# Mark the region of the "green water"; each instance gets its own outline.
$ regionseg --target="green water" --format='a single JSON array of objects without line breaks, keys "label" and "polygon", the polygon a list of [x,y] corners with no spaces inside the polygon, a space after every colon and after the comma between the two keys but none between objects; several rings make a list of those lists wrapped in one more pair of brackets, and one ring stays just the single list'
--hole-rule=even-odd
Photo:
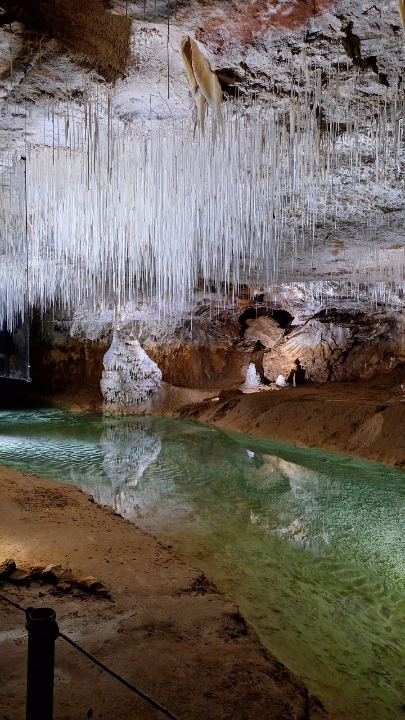
[{"label": "green water", "polygon": [[288,667],[303,677],[311,692],[321,697],[335,719],[387,720],[405,718],[405,473],[394,468],[314,449],[300,449],[292,445],[247,437],[191,422],[158,418],[113,419],[54,410],[0,412],[0,464],[75,484],[172,546],[189,562],[201,568],[239,603],[242,611],[253,624],[265,645]]}]

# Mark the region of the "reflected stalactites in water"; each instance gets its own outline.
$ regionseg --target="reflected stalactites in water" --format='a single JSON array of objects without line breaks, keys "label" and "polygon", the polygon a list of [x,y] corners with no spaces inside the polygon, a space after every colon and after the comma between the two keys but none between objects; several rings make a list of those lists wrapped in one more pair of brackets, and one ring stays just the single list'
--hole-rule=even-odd
[{"label": "reflected stalactites in water", "polygon": [[[203,134],[191,122],[154,123],[126,126],[113,114],[111,98],[95,85],[86,89],[81,116],[68,105],[57,109],[67,120],[60,130],[59,145],[29,150],[27,164],[30,303],[44,309],[57,303],[67,312],[85,303],[98,310],[110,305],[118,310],[125,302],[156,301],[160,313],[179,317],[192,301],[199,279],[206,290],[213,288],[232,297],[241,283],[268,286],[276,282],[299,279],[306,264],[311,271],[313,246],[342,222],[355,225],[357,253],[344,281],[351,296],[361,283],[382,286],[376,291],[379,298],[403,285],[404,258],[385,256],[378,249],[378,231],[387,221],[384,205],[403,207],[404,180],[403,175],[404,153],[402,79],[376,93],[371,107],[363,103],[355,80],[343,91],[331,67],[327,83],[318,68],[309,68],[304,55],[291,88],[291,97],[274,108],[239,103],[225,107],[222,129],[209,117]],[[7,200],[0,196],[0,317],[12,318],[25,309],[26,274],[12,271],[14,255],[7,241],[15,232]],[[53,107],[50,123],[58,115]]]},{"label": "reflected stalactites in water", "polygon": [[127,423],[104,419],[103,424],[103,430],[100,440],[100,445],[103,456],[103,469],[110,481],[113,488],[125,485],[134,489],[148,466],[155,462],[161,451],[162,445],[159,435],[148,423],[131,421]]},{"label": "reflected stalactites in water", "polygon": [[131,520],[143,515],[148,504],[145,500],[149,492],[139,492],[137,488],[139,482],[147,468],[156,461],[163,447],[159,433],[147,422],[133,420],[126,422],[103,418],[103,429],[100,440],[100,446],[103,457],[103,470],[111,484],[111,500],[97,498],[101,501],[112,506],[116,512]]},{"label": "reflected stalactites in water", "polygon": [[263,508],[262,513],[256,513],[251,510],[250,519],[252,524],[259,524],[276,533],[282,538],[288,539],[321,554],[329,542],[329,536],[325,529],[316,530],[314,525],[321,526],[320,519],[322,511],[316,497],[322,492],[322,486],[325,481],[318,473],[274,455],[262,454],[260,467],[253,472],[251,481],[258,487],[278,487],[277,502],[282,508],[278,515],[278,522],[268,523],[268,512]]},{"label": "reflected stalactites in water", "polygon": [[319,490],[320,484],[319,474],[304,467],[288,461],[278,456],[263,454],[263,467],[268,472],[272,473],[275,471],[280,473],[288,479],[290,485],[291,491],[295,497],[302,498],[305,493],[312,496],[315,491]]}]

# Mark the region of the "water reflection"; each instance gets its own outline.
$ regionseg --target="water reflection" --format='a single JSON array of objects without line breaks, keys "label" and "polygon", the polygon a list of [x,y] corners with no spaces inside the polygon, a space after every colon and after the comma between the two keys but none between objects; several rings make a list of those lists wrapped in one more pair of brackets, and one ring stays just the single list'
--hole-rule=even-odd
[{"label": "water reflection", "polygon": [[97,501],[112,506],[116,512],[132,520],[141,517],[145,511],[145,493],[137,491],[137,486],[148,466],[155,462],[162,448],[162,443],[158,432],[148,423],[140,420],[136,422],[104,419],[100,442],[103,470],[112,487],[96,484]]},{"label": "water reflection", "polygon": [[103,470],[114,488],[123,486],[136,487],[146,468],[156,460],[162,448],[162,444],[158,432],[148,424],[140,422],[136,423],[128,423],[110,420],[109,422],[104,421],[100,442],[101,450],[103,457]]},{"label": "water reflection", "polygon": [[[296,503],[296,509],[289,512],[279,512],[278,517],[280,525],[274,530],[282,537],[291,540],[320,553],[323,543],[328,543],[328,534],[324,531],[319,535],[314,535],[307,529],[305,520],[309,514],[316,515],[321,512],[315,496],[319,490],[321,479],[319,474],[295,463],[289,462],[280,457],[272,455],[261,454],[262,465],[252,475],[252,482],[258,485],[265,483],[281,486],[283,479],[286,493],[291,493]],[[250,515],[251,522],[269,528],[268,513],[265,511],[262,515],[256,514],[251,510]]]},{"label": "water reflection", "polygon": [[95,415],[71,415],[59,410],[43,410],[33,413],[0,413],[0,463],[73,483],[145,529],[151,531],[217,580],[239,603],[270,649],[306,681],[311,690],[337,711],[334,717],[347,720],[398,720],[403,717],[405,662],[403,648],[405,644],[405,486],[403,473],[393,468],[321,451],[309,450],[229,433],[195,423],[158,418],[105,418]]}]

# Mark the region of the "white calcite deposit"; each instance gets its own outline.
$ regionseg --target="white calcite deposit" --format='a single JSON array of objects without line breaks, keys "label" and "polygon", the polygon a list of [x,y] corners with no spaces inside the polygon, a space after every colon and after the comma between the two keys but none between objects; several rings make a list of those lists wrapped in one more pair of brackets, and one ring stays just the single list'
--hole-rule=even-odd
[{"label": "white calcite deposit", "polygon": [[151,409],[152,401],[152,396],[158,392],[161,386],[162,374],[157,365],[149,358],[136,339],[132,336],[121,339],[115,336],[112,343],[103,360],[104,368],[100,385],[104,399],[103,412],[114,414],[142,413]]}]

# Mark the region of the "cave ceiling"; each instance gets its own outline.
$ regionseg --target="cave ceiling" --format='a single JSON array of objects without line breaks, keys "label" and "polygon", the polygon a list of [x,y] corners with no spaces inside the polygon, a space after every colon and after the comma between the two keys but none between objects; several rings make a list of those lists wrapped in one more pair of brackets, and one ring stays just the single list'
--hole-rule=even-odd
[{"label": "cave ceiling", "polygon": [[[236,94],[247,105],[254,102],[279,109],[290,95],[292,70],[299,65],[304,50],[309,65],[319,68],[324,86],[331,77],[338,78],[342,95],[355,91],[360,114],[366,115],[378,102],[397,93],[396,111],[403,129],[405,49],[405,36],[397,1],[373,2],[314,0],[201,0],[177,1],[145,0],[135,3],[122,0],[30,0],[1,0],[0,7],[0,162],[4,167],[26,151],[27,146],[36,147],[54,142],[54,119],[66,99],[80,110],[88,81],[110,89],[115,116],[125,123],[187,119],[194,112],[192,94],[180,52],[182,36],[187,35],[198,41],[218,77],[224,92],[224,104],[233,102]],[[309,280],[344,278],[352,269],[360,250],[364,253],[364,227],[367,215],[379,210],[378,230],[372,241],[380,253],[386,253],[391,268],[398,253],[398,263],[404,264],[405,231],[404,224],[404,191],[405,187],[404,140],[403,134],[396,164],[382,186],[362,187],[361,223],[349,212],[336,227],[319,228],[312,253],[299,259],[304,277]],[[370,254],[370,266],[376,257]]]}]

